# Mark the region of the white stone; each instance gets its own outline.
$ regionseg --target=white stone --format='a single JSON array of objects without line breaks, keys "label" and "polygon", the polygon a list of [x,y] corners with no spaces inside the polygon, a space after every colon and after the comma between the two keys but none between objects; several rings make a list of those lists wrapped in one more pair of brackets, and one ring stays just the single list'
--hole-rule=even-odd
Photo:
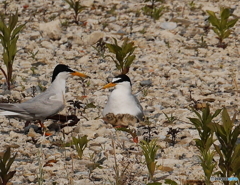
[{"label": "white stone", "polygon": [[57,40],[61,38],[61,24],[59,20],[54,20],[56,21],[53,21],[45,23],[39,23],[39,28],[40,30],[43,34],[44,35],[50,38],[51,39],[55,39]]}]

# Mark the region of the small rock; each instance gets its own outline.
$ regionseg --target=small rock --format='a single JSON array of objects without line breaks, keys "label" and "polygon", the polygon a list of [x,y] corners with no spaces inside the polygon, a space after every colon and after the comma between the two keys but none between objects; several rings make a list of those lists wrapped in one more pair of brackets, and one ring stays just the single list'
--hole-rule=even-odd
[{"label": "small rock", "polygon": [[83,41],[85,45],[89,46],[94,45],[97,41],[105,36],[106,35],[102,32],[97,31],[95,32],[94,32],[89,35],[85,37],[83,37]]},{"label": "small rock", "polygon": [[51,39],[58,40],[61,38],[61,24],[59,20],[54,20],[56,21],[52,21],[47,23],[40,23],[39,26],[40,31],[43,32],[43,35],[47,36]]},{"label": "small rock", "polygon": [[174,22],[164,22],[160,24],[160,27],[163,29],[168,30],[172,30],[176,28],[177,26],[178,25]]},{"label": "small rock", "polygon": [[143,86],[151,86],[152,85],[152,81],[150,80],[144,80],[140,82],[140,85]]}]

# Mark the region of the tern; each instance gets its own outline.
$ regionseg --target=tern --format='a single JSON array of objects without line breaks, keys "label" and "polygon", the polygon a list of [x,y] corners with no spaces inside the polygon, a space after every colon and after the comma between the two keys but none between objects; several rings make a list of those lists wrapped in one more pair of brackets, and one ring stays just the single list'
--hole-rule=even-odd
[{"label": "tern", "polygon": [[140,121],[142,121],[144,117],[143,109],[138,100],[132,93],[132,89],[131,86],[132,86],[130,78],[127,75],[123,74],[117,76],[112,79],[112,82],[109,83],[104,86],[103,89],[112,87],[116,87],[115,88],[111,93],[105,106],[103,112],[103,116],[106,116],[107,114],[112,113],[116,115],[121,114],[128,114],[134,116]]},{"label": "tern", "polygon": [[33,98],[22,103],[16,103],[12,104],[4,103],[0,103],[0,111],[1,109],[0,115],[3,115],[9,118],[16,118],[26,120],[27,122],[35,120],[39,121],[41,126],[43,126],[42,122],[48,117],[56,114],[65,108],[65,89],[66,79],[70,76],[78,76],[86,78],[88,76],[82,73],[76,71],[72,69],[68,66],[63,64],[58,64],[55,68],[53,72],[52,78],[52,82],[48,89],[42,93]]}]

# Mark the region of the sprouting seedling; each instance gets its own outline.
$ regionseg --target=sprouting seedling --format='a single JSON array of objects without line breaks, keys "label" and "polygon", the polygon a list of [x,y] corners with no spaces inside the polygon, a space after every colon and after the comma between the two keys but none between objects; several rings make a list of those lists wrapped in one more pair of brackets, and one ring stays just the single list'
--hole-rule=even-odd
[{"label": "sprouting seedling", "polygon": [[198,44],[200,48],[207,48],[208,46],[206,42],[203,37],[202,35],[201,38],[200,42],[197,42],[197,44]]},{"label": "sprouting seedling", "polygon": [[163,12],[165,8],[166,7],[162,6],[159,8],[153,8],[148,6],[144,6],[142,9],[144,15],[151,16],[149,17],[153,18],[154,21],[158,20],[163,14],[165,12]]},{"label": "sprouting seedling", "polygon": [[32,59],[37,60],[36,57],[37,53],[38,55],[39,50],[35,51],[37,52],[31,51],[29,53]]},{"label": "sprouting seedling", "polygon": [[158,9],[156,3],[158,2],[162,2],[162,0],[145,0],[145,2],[151,2],[151,5],[147,5],[142,8],[143,14],[149,16],[154,19],[154,21],[158,20],[163,14],[163,10],[166,8],[163,6],[162,6],[159,8]]},{"label": "sprouting seedling", "polygon": [[129,42],[129,39],[127,38],[125,38],[123,43],[122,46],[119,46],[117,40],[114,38],[113,37],[114,43],[115,44],[111,44],[107,43],[106,45],[109,51],[110,52],[114,54],[115,54],[115,58],[112,56],[110,56],[114,62],[116,66],[117,69],[121,71],[121,74],[127,74],[131,65],[133,62],[136,56],[133,53],[136,47],[135,47],[133,42]]},{"label": "sprouting seedling", "polygon": [[177,117],[173,116],[172,112],[170,116],[169,116],[165,113],[163,111],[163,113],[165,116],[167,120],[166,119],[165,123],[174,124],[177,119]]},{"label": "sprouting seedling", "polygon": [[140,142],[140,146],[142,150],[143,154],[145,158],[145,162],[146,162],[149,173],[149,176],[152,181],[153,179],[156,167],[157,161],[155,160],[157,152],[159,148],[159,147],[156,142],[156,140],[152,140],[149,142],[143,140]]},{"label": "sprouting seedling", "polygon": [[12,157],[11,158],[11,154],[10,147],[4,152],[3,157],[0,157],[0,184],[3,185],[7,185],[9,181],[14,175],[16,173],[15,169],[14,171],[9,171],[11,167],[11,166],[14,161],[16,157],[17,153]]},{"label": "sprouting seedling", "polygon": [[202,5],[197,6],[194,0],[192,0],[192,1],[188,3],[188,5],[191,11],[195,11],[196,9],[200,9]]},{"label": "sprouting seedling", "polygon": [[229,18],[231,15],[230,9],[228,8],[221,7],[220,10],[220,18],[217,17],[215,13],[215,12],[209,10],[205,11],[207,12],[209,16],[208,20],[211,24],[213,26],[212,29],[216,34],[217,36],[218,41],[219,39],[218,47],[226,48],[227,46],[227,44],[223,42],[224,39],[229,37],[232,31],[231,28],[235,25],[239,18],[229,19]]},{"label": "sprouting seedling", "polygon": [[86,7],[81,5],[80,2],[80,0],[64,0],[65,2],[69,4],[70,8],[73,9],[74,13],[74,22],[78,25],[79,23],[78,16],[80,12],[86,8]]},{"label": "sprouting seedling", "polygon": [[18,20],[18,11],[16,10],[15,14],[10,14],[10,16],[8,18],[8,24],[6,24],[5,20],[5,16],[1,15],[0,20],[0,36],[1,44],[3,47],[3,51],[2,56],[4,64],[5,65],[7,69],[6,72],[0,65],[0,70],[1,70],[3,74],[6,79],[7,86],[9,91],[11,87],[12,76],[13,70],[13,64],[17,51],[17,42],[19,37],[19,33],[21,32],[25,25],[26,24],[22,24],[17,26]]},{"label": "sprouting seedling", "polygon": [[88,140],[86,135],[85,135],[81,137],[80,136],[76,137],[72,137],[72,141],[63,145],[66,147],[74,146],[80,159],[82,159],[83,153],[86,147],[87,147],[87,143],[90,141]]}]

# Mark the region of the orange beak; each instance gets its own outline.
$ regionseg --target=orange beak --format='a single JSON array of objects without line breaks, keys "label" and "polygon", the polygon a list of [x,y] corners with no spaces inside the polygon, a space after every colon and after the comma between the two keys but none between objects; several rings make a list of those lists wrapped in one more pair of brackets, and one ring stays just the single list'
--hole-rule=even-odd
[{"label": "orange beak", "polygon": [[79,72],[72,72],[71,75],[75,76],[79,76],[85,78],[90,77],[84,74]]},{"label": "orange beak", "polygon": [[116,86],[116,84],[111,82],[102,87],[102,89],[104,89]]}]

